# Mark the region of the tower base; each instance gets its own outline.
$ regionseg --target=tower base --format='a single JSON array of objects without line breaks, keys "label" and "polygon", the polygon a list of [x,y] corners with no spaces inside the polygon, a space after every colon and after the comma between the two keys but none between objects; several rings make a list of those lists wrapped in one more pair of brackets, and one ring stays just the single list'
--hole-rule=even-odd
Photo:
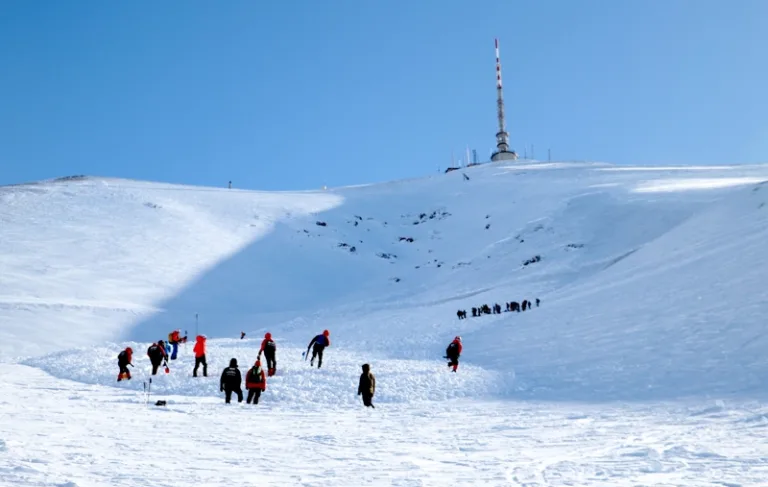
[{"label": "tower base", "polygon": [[500,151],[494,152],[491,156],[491,161],[493,162],[509,160],[517,160],[518,156],[514,151]]}]

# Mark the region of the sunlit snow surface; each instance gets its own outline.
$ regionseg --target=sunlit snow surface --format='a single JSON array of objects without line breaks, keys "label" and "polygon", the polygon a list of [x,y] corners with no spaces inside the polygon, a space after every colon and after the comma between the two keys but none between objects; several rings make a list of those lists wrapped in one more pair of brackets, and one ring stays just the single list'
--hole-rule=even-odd
[{"label": "sunlit snow surface", "polygon": [[[0,187],[0,485],[40,486],[311,485],[502,485],[508,486],[763,485],[768,477],[768,380],[767,287],[768,166],[620,167],[602,163],[522,163],[486,165],[422,179],[316,191],[268,193],[91,178]],[[271,330],[278,343],[278,374],[270,379],[259,405],[223,404],[217,379],[230,358],[237,358],[243,373],[255,359],[263,332]],[[142,393],[149,380],[146,348],[176,327],[191,336],[168,373],[153,377],[150,404]],[[457,320],[456,309],[539,297],[543,304],[531,311]],[[375,410],[364,410],[355,391],[361,363],[370,363],[378,381]],[[321,369],[312,368],[302,355],[311,337],[327,328],[332,340]],[[209,377],[191,377],[195,332],[208,334]],[[447,343],[458,334],[466,345],[458,374],[451,373],[442,357]],[[132,381],[117,383],[116,353],[129,344],[135,351]]]}]

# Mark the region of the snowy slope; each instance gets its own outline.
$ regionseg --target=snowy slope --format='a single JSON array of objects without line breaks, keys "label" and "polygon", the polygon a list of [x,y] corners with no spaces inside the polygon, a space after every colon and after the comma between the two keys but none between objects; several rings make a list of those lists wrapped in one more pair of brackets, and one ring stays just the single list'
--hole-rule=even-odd
[{"label": "snowy slope", "polygon": [[[480,166],[421,179],[307,192],[269,193],[90,178],[0,188],[0,358],[0,391],[25,390],[0,405],[0,410],[20,419],[0,426],[0,484],[25,485],[214,485],[245,478],[271,485],[435,485],[460,479],[459,484],[524,485],[694,485],[708,471],[706,484],[749,485],[766,476],[765,408],[768,374],[764,317],[768,311],[765,258],[768,206],[768,166],[630,168],[594,163],[524,163]],[[232,431],[229,420],[241,424],[260,413],[232,412],[220,405],[217,377],[231,356],[250,366],[267,329],[278,339],[278,370],[260,404],[279,452],[259,450],[271,465],[258,480],[236,454],[260,428]],[[141,391],[149,376],[145,348],[174,328],[208,334],[211,379],[192,378],[191,342],[169,373],[153,378],[153,393],[170,400],[169,408],[145,411]],[[115,405],[99,422],[130,416],[128,426],[115,429],[80,457],[68,456],[56,440],[51,451],[30,447],[31,423],[54,414],[69,418],[85,438],[92,438],[101,427],[84,425],[101,403]],[[133,453],[150,447],[152,434],[137,433],[168,423],[181,444],[211,435],[231,459],[201,456],[182,446],[167,454],[177,465],[165,481],[131,472],[134,465],[152,466]],[[456,320],[456,309],[539,297],[543,305],[530,311]],[[355,392],[360,363],[370,362],[378,380],[376,412],[360,412]],[[312,335],[328,327],[333,343],[320,370],[309,368],[301,355]],[[128,344],[136,350],[134,380],[116,384],[115,355]],[[458,375],[449,373],[442,358],[446,344],[459,333],[466,345]],[[51,397],[22,413],[36,393]],[[381,456],[358,452],[374,443]],[[755,434],[746,449],[737,438]],[[136,445],[120,442],[129,433]]]}]

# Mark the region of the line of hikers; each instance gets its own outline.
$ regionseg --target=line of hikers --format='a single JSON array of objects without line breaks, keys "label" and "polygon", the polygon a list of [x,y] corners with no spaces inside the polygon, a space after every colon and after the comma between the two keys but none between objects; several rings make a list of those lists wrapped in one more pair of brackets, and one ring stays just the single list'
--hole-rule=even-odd
[{"label": "line of hikers", "polygon": [[[267,376],[272,377],[276,372],[276,346],[271,333],[267,332],[262,342],[256,361],[246,374],[245,386],[248,391],[247,404],[257,404],[262,392],[266,390]],[[232,393],[236,394],[239,402],[243,402],[242,379],[236,358],[232,358],[228,366],[222,372],[220,379],[220,391],[225,393],[225,403],[231,403]],[[362,397],[364,406],[374,408],[372,401],[375,394],[376,382],[375,376],[370,370],[370,364],[362,364],[362,372],[358,385],[358,395]],[[318,369],[322,367],[323,350],[330,345],[330,330],[326,330],[312,339],[303,355],[305,362],[311,348],[313,353],[309,364],[314,367],[314,360],[318,358]],[[168,351],[162,339],[148,347],[147,354],[152,365],[152,375],[156,375],[160,365],[164,364],[166,374],[171,373],[167,364]],[[207,337],[203,335],[197,335],[194,350],[195,358],[195,366],[193,370],[193,377],[197,377],[198,366],[203,365],[203,376],[207,377],[206,345]],[[117,355],[119,371],[117,381],[130,380],[131,376],[128,366],[132,366],[133,351],[129,346]],[[460,336],[456,336],[446,349],[446,354],[444,358],[448,359],[448,367],[457,372],[459,361],[463,348]],[[266,357],[268,370],[266,376],[261,363],[262,352]]]},{"label": "line of hikers", "polygon": [[[476,307],[471,308],[472,317],[479,317],[485,314],[502,314],[501,307],[502,306],[497,303],[490,307],[486,304]],[[529,310],[533,308],[533,302],[524,299],[521,304],[515,301],[505,303],[505,312],[517,312]],[[456,313],[459,320],[467,318],[467,310],[459,310]],[[535,301],[536,307],[540,307],[540,299],[537,297]]]}]

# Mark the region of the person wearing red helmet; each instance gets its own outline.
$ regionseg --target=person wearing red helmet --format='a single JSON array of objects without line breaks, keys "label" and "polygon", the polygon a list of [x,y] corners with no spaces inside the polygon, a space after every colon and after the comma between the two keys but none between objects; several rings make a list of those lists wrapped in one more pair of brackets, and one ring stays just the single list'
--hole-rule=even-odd
[{"label": "person wearing red helmet", "polygon": [[247,372],[245,380],[246,388],[248,391],[247,404],[252,404],[257,405],[261,394],[266,388],[266,378],[263,370],[261,367],[261,361],[257,359],[253,367]]},{"label": "person wearing red helmet", "polygon": [[268,376],[273,376],[276,372],[276,345],[272,338],[271,333],[267,332],[261,344],[260,350],[258,356],[260,359],[262,352],[265,357],[267,362],[268,372]]},{"label": "person wearing red helmet", "polygon": [[126,367],[129,365],[133,366],[131,362],[132,362],[132,356],[133,350],[129,346],[125,350],[121,351],[117,357],[118,359],[119,373],[116,381],[121,381],[122,379],[131,380],[131,375],[129,369]]},{"label": "person wearing red helmet", "polygon": [[193,377],[197,377],[197,372],[200,365],[202,364],[203,368],[203,376],[207,377],[206,345],[207,336],[203,335],[198,335],[194,346],[193,351],[195,355],[195,365],[193,371]]},{"label": "person wearing red helmet", "polygon": [[318,368],[320,368],[322,364],[323,352],[325,348],[330,346],[331,343],[329,338],[330,332],[326,329],[322,334],[318,335],[312,339],[308,346],[307,351],[305,355],[305,361],[306,357],[309,353],[310,348],[312,348],[312,357],[310,361],[310,365],[313,366],[314,359],[318,357]]},{"label": "person wearing red helmet", "polygon": [[460,336],[456,336],[446,349],[446,354],[445,358],[449,359],[448,366],[453,368],[452,371],[456,373],[459,363],[459,358],[463,349],[461,338]]}]

